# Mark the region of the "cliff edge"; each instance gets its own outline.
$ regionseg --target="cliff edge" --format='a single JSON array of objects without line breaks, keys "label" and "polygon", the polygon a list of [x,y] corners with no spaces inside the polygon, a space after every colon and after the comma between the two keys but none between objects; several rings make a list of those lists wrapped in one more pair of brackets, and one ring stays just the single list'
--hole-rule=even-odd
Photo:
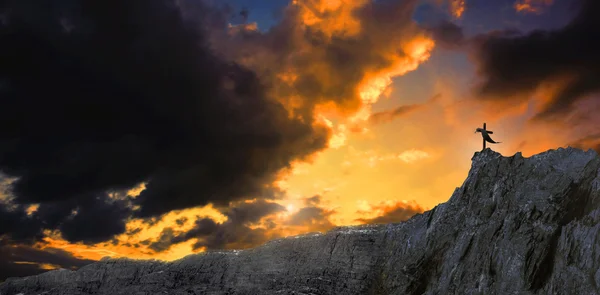
[{"label": "cliff edge", "polygon": [[505,157],[489,149],[474,154],[469,174],[462,186],[456,189],[448,201],[403,223],[374,226],[340,227],[325,234],[310,234],[272,241],[250,250],[202,253],[171,262],[116,259],[105,260],[83,267],[77,271],[57,270],[26,278],[13,278],[0,285],[0,295],[17,294],[256,294],[533,294],[600,294],[600,158],[596,152],[560,148],[525,158],[519,153],[511,157]]}]

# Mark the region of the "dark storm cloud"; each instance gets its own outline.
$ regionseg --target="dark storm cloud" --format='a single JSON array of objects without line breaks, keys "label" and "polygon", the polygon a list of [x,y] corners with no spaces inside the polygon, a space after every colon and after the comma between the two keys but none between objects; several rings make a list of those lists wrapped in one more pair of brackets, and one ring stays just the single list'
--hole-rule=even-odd
[{"label": "dark storm cloud", "polygon": [[516,35],[512,32],[508,34],[495,33],[478,39],[477,57],[479,64],[479,72],[483,78],[483,82],[478,89],[478,93],[482,98],[493,99],[514,99],[523,100],[528,99],[530,94],[541,85],[554,82],[558,79],[566,79],[565,85],[553,95],[547,105],[536,115],[535,119],[540,120],[560,118],[574,109],[575,103],[600,90],[600,42],[595,41],[600,39],[600,1],[592,0],[579,0],[580,11],[574,19],[563,28],[552,31],[537,31],[524,35]]},{"label": "dark storm cloud", "polygon": [[[183,21],[174,1],[161,0],[40,2],[25,0],[7,2],[0,10],[7,20],[0,28],[0,80],[4,86],[0,89],[0,171],[18,179],[10,186],[16,204],[40,203],[40,211],[29,218],[41,228],[59,228],[69,241],[97,242],[124,231],[123,220],[130,213],[123,202],[114,202],[103,192],[125,190],[146,181],[146,190],[130,202],[140,209],[135,212],[136,217],[154,217],[170,211],[214,203],[218,207],[248,196],[269,195],[269,187],[278,171],[326,146],[328,130],[314,127],[311,117],[291,117],[282,105],[265,95],[269,85],[263,82],[251,71],[231,62],[220,59],[211,52],[199,24],[209,20],[213,26],[220,24],[217,17],[198,18],[198,23]],[[3,213],[2,217],[17,223],[24,218],[22,210],[15,213]],[[15,231],[15,227],[3,223],[0,227],[6,232]],[[201,16],[210,15],[211,10],[206,8]]]},{"label": "dark storm cloud", "polygon": [[107,199],[102,195],[95,197],[83,198],[76,208],[76,213],[66,218],[60,226],[59,229],[64,239],[70,242],[82,242],[86,244],[92,244],[102,242],[126,231],[126,221],[131,211],[125,202],[117,200],[107,202]]},{"label": "dark storm cloud", "polygon": [[114,236],[125,232],[125,225],[131,211],[127,203],[121,200],[112,200],[105,194],[98,194],[94,196],[85,196],[78,200],[71,200],[41,203],[35,211],[27,213],[27,206],[21,205],[14,205],[8,202],[0,202],[0,236],[7,235],[13,241],[33,243],[42,239],[44,229],[59,230],[63,238],[70,242],[82,242],[86,244],[93,244],[108,240]]},{"label": "dark storm cloud", "polygon": [[19,245],[9,245],[5,243],[0,245],[0,282],[9,277],[20,277],[38,274],[49,270],[42,268],[43,264],[72,270],[94,262],[93,260],[76,258],[71,254],[61,249],[51,248],[39,249],[27,246]]},{"label": "dark storm cloud", "polygon": [[269,202],[262,200],[258,200],[250,203],[244,202],[239,204],[234,207],[228,209],[224,214],[230,221],[241,224],[251,224],[259,222],[261,218],[268,215],[286,210],[284,207],[276,203]]},{"label": "dark storm cloud", "polygon": [[25,206],[12,206],[4,202],[0,201],[0,237],[7,235],[12,240],[20,242],[29,243],[35,242],[43,237],[41,224],[36,220],[32,219],[27,213]]},{"label": "dark storm cloud", "polygon": [[218,223],[209,218],[198,218],[195,222],[193,228],[184,232],[175,230],[171,228],[164,229],[158,239],[149,245],[151,249],[158,252],[166,250],[172,245],[184,242],[193,239],[197,239],[197,242],[193,245],[194,249],[205,247],[209,250],[220,249],[240,249],[260,245],[273,237],[268,235],[264,228],[251,228],[250,225],[256,224],[264,217],[278,212],[285,211],[285,208],[278,204],[259,200],[252,203],[243,202],[225,212],[227,219],[224,223]]}]

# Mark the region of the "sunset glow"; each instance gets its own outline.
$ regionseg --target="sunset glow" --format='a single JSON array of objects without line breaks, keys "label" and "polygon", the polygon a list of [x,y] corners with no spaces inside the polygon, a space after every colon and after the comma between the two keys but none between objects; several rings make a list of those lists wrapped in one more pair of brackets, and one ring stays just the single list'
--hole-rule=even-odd
[{"label": "sunset glow", "polygon": [[456,18],[459,19],[463,16],[464,13],[466,8],[466,4],[465,1],[467,0],[450,0],[450,7],[452,15]]},{"label": "sunset glow", "polygon": [[553,0],[518,0],[514,5],[515,10],[519,12],[526,13],[541,13],[544,8],[553,4]]}]

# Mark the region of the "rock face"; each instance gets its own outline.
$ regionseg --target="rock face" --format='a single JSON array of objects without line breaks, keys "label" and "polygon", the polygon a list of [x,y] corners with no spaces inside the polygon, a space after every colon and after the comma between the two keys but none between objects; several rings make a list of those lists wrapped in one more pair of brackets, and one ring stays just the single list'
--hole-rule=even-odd
[{"label": "rock face", "polygon": [[455,190],[449,201],[399,224],[337,228],[325,234],[312,234],[272,241],[255,249],[192,255],[178,261],[168,263],[156,261],[104,260],[75,271],[59,270],[21,279],[10,279],[0,286],[0,294],[214,294],[529,294],[600,294],[600,158],[595,152],[561,148],[525,158],[519,153],[509,158],[487,149],[474,155],[472,167],[464,184]]}]

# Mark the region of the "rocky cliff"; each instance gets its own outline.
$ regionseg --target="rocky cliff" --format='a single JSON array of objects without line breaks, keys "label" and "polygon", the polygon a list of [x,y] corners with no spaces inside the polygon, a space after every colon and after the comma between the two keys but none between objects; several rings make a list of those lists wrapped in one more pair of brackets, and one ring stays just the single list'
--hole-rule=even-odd
[{"label": "rocky cliff", "polygon": [[156,261],[106,260],[86,266],[76,271],[58,270],[31,277],[8,280],[0,286],[0,294],[214,294],[529,294],[600,294],[600,158],[595,152],[561,148],[525,158],[519,153],[511,157],[504,157],[490,149],[474,154],[471,171],[463,185],[455,190],[449,201],[399,224],[338,228],[325,234],[312,234],[272,241],[260,247],[242,251],[204,253],[168,263]]}]

